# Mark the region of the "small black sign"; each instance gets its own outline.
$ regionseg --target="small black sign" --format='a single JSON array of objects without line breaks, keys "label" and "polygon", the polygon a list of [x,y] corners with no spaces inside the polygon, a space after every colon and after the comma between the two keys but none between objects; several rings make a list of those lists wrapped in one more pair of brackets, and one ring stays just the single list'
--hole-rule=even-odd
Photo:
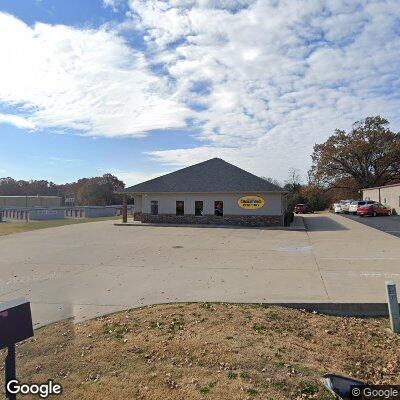
[{"label": "small black sign", "polygon": [[25,298],[18,299],[6,302],[0,304],[0,349],[8,347],[29,338],[33,336],[33,329],[30,304]]}]

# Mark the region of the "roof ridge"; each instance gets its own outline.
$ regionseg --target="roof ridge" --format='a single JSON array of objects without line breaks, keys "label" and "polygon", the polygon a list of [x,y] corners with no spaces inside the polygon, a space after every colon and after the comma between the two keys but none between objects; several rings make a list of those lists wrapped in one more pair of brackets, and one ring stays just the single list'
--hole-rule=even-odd
[{"label": "roof ridge", "polygon": [[129,193],[134,192],[189,192],[193,193],[208,192],[263,192],[282,192],[283,189],[250,172],[245,170],[218,157],[216,157],[188,166],[132,186],[125,189],[124,191]]},{"label": "roof ridge", "polygon": [[[213,160],[216,159],[218,159],[220,158],[215,157],[214,158],[199,162],[199,163],[194,164],[184,167],[178,169],[174,171],[168,172],[164,174],[159,176],[140,183],[139,184],[150,182],[176,173],[180,171],[183,171],[188,169]],[[132,187],[138,185],[136,184],[137,185],[132,185]],[[223,161],[225,160],[220,159]]]}]

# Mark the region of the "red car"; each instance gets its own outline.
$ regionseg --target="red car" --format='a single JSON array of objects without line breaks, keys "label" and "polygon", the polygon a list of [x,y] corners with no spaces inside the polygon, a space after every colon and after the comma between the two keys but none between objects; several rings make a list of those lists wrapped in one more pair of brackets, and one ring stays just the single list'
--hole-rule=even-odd
[{"label": "red car", "polygon": [[308,213],[312,213],[314,212],[311,206],[307,204],[296,204],[294,208],[294,213],[297,214],[301,213],[304,214]]},{"label": "red car", "polygon": [[391,215],[391,210],[383,205],[379,203],[374,203],[370,204],[366,204],[361,206],[357,208],[357,215],[361,217],[366,216],[387,216]]}]

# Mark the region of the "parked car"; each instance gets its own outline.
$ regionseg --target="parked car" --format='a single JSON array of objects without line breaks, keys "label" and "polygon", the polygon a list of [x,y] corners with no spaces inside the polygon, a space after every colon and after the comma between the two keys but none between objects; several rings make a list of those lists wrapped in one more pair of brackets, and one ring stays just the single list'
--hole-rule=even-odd
[{"label": "parked car", "polygon": [[379,203],[373,202],[375,203],[370,204],[366,204],[359,207],[358,207],[357,211],[357,215],[361,217],[366,216],[388,216],[392,214],[391,209]]},{"label": "parked car", "polygon": [[314,211],[310,205],[306,204],[296,204],[294,208],[294,213],[296,214],[303,213],[301,214],[313,213]]},{"label": "parked car", "polygon": [[334,203],[333,206],[334,213],[341,213],[342,211],[341,204],[339,203]]},{"label": "parked car", "polygon": [[350,204],[355,200],[341,200],[340,203],[341,208],[341,212],[346,213],[346,215],[349,211]]},{"label": "parked car", "polygon": [[368,200],[369,201],[364,200],[362,201],[353,201],[350,205],[348,210],[350,214],[352,214],[356,215],[357,213],[357,209],[362,206],[368,204],[372,204],[376,202],[372,201]]}]

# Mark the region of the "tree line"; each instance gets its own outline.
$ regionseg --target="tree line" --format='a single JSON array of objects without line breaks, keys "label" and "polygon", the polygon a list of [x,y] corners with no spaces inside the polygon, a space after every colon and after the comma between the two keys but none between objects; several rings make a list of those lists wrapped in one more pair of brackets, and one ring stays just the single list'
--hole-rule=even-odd
[{"label": "tree line", "polygon": [[[308,180],[306,184],[302,183],[299,172],[294,169],[290,170],[288,178],[284,184],[284,189],[289,192],[288,201],[290,211],[296,203],[308,203],[316,210],[321,210],[326,208],[335,201],[342,199],[361,199],[361,189],[370,187],[379,186],[400,182],[400,134],[390,130],[388,120],[380,116],[374,116],[354,123],[351,131],[337,130],[323,143],[315,145],[311,156],[312,164],[308,174]],[[59,185],[45,180],[16,180],[12,178],[0,178],[0,195],[56,195],[64,198],[74,196],[76,205],[102,205],[121,204],[122,198],[114,193],[124,189],[125,184],[115,176],[109,173],[102,176],[80,179],[76,182]],[[279,185],[277,181],[271,178],[263,178],[269,181]]]},{"label": "tree line", "polygon": [[388,120],[380,116],[373,116],[354,123],[352,129],[348,132],[338,129],[323,143],[315,145],[311,156],[312,166],[308,173],[308,180],[306,184],[301,183],[301,178],[297,170],[292,169],[284,186],[289,193],[288,200],[289,210],[293,210],[295,203],[308,203],[316,210],[324,210],[334,202],[343,199],[361,199],[363,188],[382,186],[390,184],[400,183],[400,133],[390,130]]},{"label": "tree line", "polygon": [[124,182],[120,180],[114,175],[108,173],[98,177],[82,178],[75,182],[63,184],[57,184],[44,180],[16,180],[10,177],[0,178],[0,196],[15,196],[19,195],[46,196],[59,196],[65,199],[73,197],[75,205],[106,205],[121,204],[122,200],[121,196],[114,193],[123,190],[125,186]]}]

